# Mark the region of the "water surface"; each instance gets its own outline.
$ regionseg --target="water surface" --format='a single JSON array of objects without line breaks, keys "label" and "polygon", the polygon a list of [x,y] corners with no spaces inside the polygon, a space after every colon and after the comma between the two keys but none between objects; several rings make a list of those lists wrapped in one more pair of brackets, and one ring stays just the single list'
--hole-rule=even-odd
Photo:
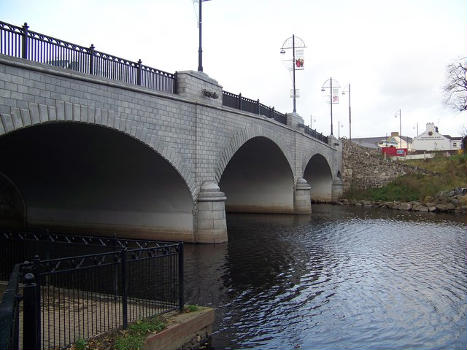
[{"label": "water surface", "polygon": [[186,299],[188,303],[214,306],[217,310],[212,345],[216,349],[466,349],[467,343],[467,219],[460,216],[404,212],[374,209],[322,205],[313,207],[312,216],[264,215],[228,215],[229,243],[220,245],[185,245]]}]

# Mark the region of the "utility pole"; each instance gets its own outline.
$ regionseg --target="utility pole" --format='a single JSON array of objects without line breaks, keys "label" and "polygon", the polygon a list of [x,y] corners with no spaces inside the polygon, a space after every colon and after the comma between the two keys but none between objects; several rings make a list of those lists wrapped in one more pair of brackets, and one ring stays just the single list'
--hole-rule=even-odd
[{"label": "utility pole", "polygon": [[345,95],[347,92],[348,94],[348,105],[349,123],[349,140],[351,140],[351,86],[349,82],[348,86],[348,90],[342,92],[342,95]]},{"label": "utility pole", "polygon": [[332,78],[331,76],[330,78],[330,108],[331,126],[331,135],[333,135],[333,107],[332,109],[333,101],[332,99],[333,95]]},{"label": "utility pole", "polygon": [[349,139],[351,142],[351,87],[350,82],[348,87],[349,101],[349,132]]}]

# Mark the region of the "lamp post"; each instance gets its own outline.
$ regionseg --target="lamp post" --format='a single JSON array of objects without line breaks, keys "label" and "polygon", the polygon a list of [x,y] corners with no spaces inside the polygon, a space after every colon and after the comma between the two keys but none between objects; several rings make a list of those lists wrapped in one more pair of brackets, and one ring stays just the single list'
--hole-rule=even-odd
[{"label": "lamp post", "polygon": [[[399,148],[403,148],[401,147],[402,143],[402,139],[401,126],[401,109],[400,107],[399,112],[400,125],[399,140]],[[396,111],[395,118],[399,117],[398,116],[397,113]]]},{"label": "lamp post", "polygon": [[312,115],[310,115],[310,127],[312,130],[313,122],[316,122],[316,119],[312,117],[314,116]]},{"label": "lamp post", "polygon": [[296,113],[296,70],[304,70],[304,61],[303,57],[296,58],[296,48],[302,49],[306,48],[304,41],[297,36],[293,35],[286,39],[282,45],[280,53],[285,54],[287,50],[292,49],[292,67],[291,69],[293,73],[293,78],[292,76],[293,84],[293,113]]},{"label": "lamp post", "polygon": [[202,2],[206,1],[210,1],[208,0],[198,0],[199,4],[199,16],[198,20],[199,20],[198,24],[199,32],[199,40],[198,59],[198,70],[199,72],[203,72],[202,58]]},{"label": "lamp post", "polygon": [[340,123],[340,121],[338,121],[338,139],[340,139],[340,128],[343,128],[343,124]]},{"label": "lamp post", "polygon": [[349,82],[348,86],[348,90],[344,90],[342,93],[342,95],[346,95],[344,94],[348,93],[348,107],[349,125],[349,140],[351,140],[351,86]]},{"label": "lamp post", "polygon": [[[339,99],[338,90],[340,88],[340,84],[337,82],[339,81],[333,80],[331,76],[330,79],[326,80],[323,85],[321,89],[321,91],[325,92],[328,88],[329,90],[330,102],[330,107],[331,127],[331,135],[333,135],[333,110],[332,106],[334,103],[337,104],[339,103]],[[338,91],[334,94],[333,90],[337,90]]]}]

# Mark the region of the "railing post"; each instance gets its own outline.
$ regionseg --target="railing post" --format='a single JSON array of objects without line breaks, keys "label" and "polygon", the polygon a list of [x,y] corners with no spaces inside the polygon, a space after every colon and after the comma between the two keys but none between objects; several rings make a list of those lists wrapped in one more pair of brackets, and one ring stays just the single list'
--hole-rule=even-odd
[{"label": "railing post", "polygon": [[127,250],[125,247],[121,252],[121,267],[122,299],[122,310],[123,328],[126,329],[128,325],[128,311],[127,288],[127,257],[126,252],[127,254]]},{"label": "railing post", "polygon": [[173,93],[176,94],[178,93],[178,74],[177,70],[174,74]]},{"label": "railing post", "polygon": [[275,118],[275,109],[273,106],[271,109],[271,116],[274,120]]},{"label": "railing post", "polygon": [[142,67],[141,69],[142,64],[142,60],[140,59],[138,60],[137,75],[137,85],[142,85]]},{"label": "railing post", "polygon": [[95,48],[93,44],[91,44],[89,51],[90,59],[89,64],[89,71],[92,76],[94,73],[94,54]]},{"label": "railing post", "polygon": [[25,283],[23,291],[23,349],[41,349],[41,326],[40,322],[41,318],[40,309],[40,287],[37,270],[35,274],[29,272],[25,274],[24,279]]},{"label": "railing post", "polygon": [[260,101],[258,98],[257,103],[257,114],[260,115]]},{"label": "railing post", "polygon": [[29,27],[26,22],[25,22],[22,28],[23,28],[22,43],[22,57],[23,59],[27,59],[28,57],[28,29]]},{"label": "railing post", "polygon": [[179,308],[180,312],[182,312],[184,307],[184,247],[183,242],[179,242],[178,247],[178,264],[179,270],[178,268],[179,290]]},{"label": "railing post", "polygon": [[242,95],[243,94],[239,93],[238,98],[238,109],[241,110],[242,110]]}]

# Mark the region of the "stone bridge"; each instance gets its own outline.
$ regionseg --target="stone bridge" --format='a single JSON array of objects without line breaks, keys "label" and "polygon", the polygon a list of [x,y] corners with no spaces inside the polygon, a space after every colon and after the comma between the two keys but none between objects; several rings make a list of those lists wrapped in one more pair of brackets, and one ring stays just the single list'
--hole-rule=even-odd
[{"label": "stone bridge", "polygon": [[332,201],[342,193],[341,169],[342,151],[340,143],[331,136],[326,143],[306,134],[299,114],[287,114],[287,126],[268,117],[222,106],[222,86],[204,73],[190,71],[178,72],[176,93],[166,93],[0,54],[0,221],[3,227],[45,227],[65,230],[118,233],[158,239],[194,242],[223,242],[228,239],[225,212],[311,214],[311,201]]}]

